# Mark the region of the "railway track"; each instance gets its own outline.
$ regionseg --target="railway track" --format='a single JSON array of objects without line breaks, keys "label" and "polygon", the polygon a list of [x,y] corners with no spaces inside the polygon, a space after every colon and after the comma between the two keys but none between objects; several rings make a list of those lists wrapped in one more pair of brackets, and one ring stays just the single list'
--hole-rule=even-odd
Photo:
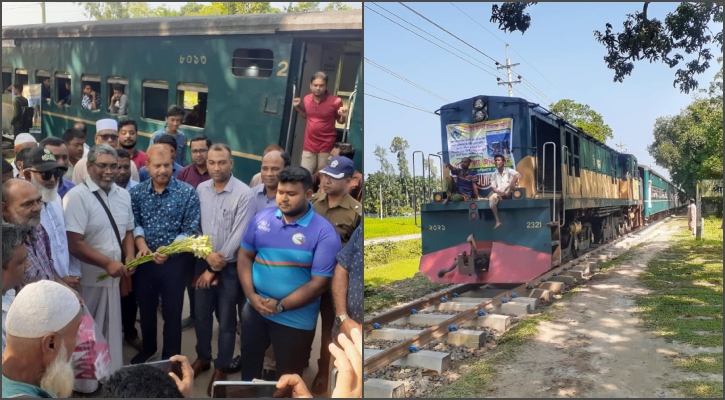
[{"label": "railway track", "polygon": [[[628,233],[608,243],[600,245],[579,257],[552,269],[530,281],[514,287],[499,287],[488,285],[456,285],[431,295],[366,319],[363,325],[367,347],[374,342],[373,348],[364,348],[364,397],[376,398],[409,397],[404,383],[379,378],[381,371],[392,365],[408,368],[418,368],[433,374],[441,375],[451,368],[451,353],[424,349],[463,347],[485,352],[487,342],[493,342],[497,336],[506,332],[519,320],[534,312],[543,302],[552,303],[557,295],[589,280],[599,268],[601,263],[617,257],[631,247],[644,241],[665,218]],[[434,346],[438,343],[448,346]]]}]

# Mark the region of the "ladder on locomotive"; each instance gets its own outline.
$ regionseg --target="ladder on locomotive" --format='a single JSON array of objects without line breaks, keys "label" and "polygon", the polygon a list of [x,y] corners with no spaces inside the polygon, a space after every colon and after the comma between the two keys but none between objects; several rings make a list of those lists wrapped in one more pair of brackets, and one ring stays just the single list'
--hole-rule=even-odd
[{"label": "ladder on locomotive", "polygon": [[[562,261],[562,251],[561,228],[565,221],[565,211],[564,207],[565,203],[566,185],[563,178],[568,175],[564,170],[560,168],[561,184],[561,190],[557,191],[557,146],[555,142],[545,142],[542,149],[541,193],[541,198],[547,198],[547,186],[551,193],[551,216],[550,221],[546,225],[550,227],[551,233],[551,260],[552,268],[560,265]],[[551,146],[551,152],[550,157],[553,156],[552,171],[547,176],[547,148]],[[557,213],[558,194],[561,194],[561,215]],[[562,145],[562,152],[568,161],[567,145]]]}]

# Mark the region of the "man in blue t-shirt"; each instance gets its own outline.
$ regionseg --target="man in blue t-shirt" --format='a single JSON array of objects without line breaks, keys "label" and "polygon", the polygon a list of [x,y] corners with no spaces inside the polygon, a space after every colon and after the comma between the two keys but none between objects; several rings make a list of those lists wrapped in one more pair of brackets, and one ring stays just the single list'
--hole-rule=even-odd
[{"label": "man in blue t-shirt", "polygon": [[464,157],[459,164],[460,168],[456,168],[447,162],[446,164],[452,175],[456,176],[456,180],[454,183],[451,177],[446,177],[445,185],[445,189],[448,195],[447,199],[443,200],[443,204],[445,204],[449,201],[466,201],[479,198],[478,189],[476,184],[477,178],[477,174],[475,170],[470,170],[471,159],[468,157]]},{"label": "man in blue t-shirt", "polygon": [[265,208],[254,217],[245,230],[239,251],[237,267],[240,281],[247,299],[242,316],[241,352],[245,359],[241,371],[241,379],[245,381],[261,378],[264,355],[271,342],[275,350],[277,375],[292,374],[301,375],[310,355],[311,345],[315,335],[321,294],[328,288],[337,262],[335,256],[341,249],[340,238],[331,223],[321,216],[315,213],[309,201],[312,194],[312,176],[306,169],[299,167],[286,167],[280,172],[276,199],[278,207]]}]

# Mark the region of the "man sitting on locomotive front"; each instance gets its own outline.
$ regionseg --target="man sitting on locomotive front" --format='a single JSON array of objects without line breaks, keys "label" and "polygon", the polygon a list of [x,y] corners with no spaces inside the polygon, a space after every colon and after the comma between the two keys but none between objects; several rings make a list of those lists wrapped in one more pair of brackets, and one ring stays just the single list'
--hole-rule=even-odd
[{"label": "man sitting on locomotive front", "polygon": [[477,179],[477,173],[473,170],[468,170],[472,160],[468,157],[464,157],[460,163],[460,168],[455,168],[449,162],[446,165],[453,175],[457,178],[455,182],[451,176],[445,178],[445,189],[447,193],[447,198],[443,200],[442,204],[446,204],[449,200],[457,202],[462,201],[470,201],[474,195],[476,199],[480,199],[477,186],[475,182]]},{"label": "man sitting on locomotive front", "polygon": [[494,229],[498,228],[501,224],[498,214],[497,207],[499,200],[511,198],[513,190],[518,184],[520,178],[520,174],[512,168],[508,168],[504,167],[505,161],[504,155],[499,154],[494,155],[494,162],[497,170],[493,172],[492,188],[492,192],[488,197],[491,209],[494,215],[496,222]]}]

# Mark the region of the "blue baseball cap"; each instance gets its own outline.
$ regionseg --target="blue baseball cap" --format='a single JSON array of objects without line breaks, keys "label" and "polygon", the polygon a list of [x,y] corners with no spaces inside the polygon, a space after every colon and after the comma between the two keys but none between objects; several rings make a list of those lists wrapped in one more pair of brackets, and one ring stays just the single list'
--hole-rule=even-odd
[{"label": "blue baseball cap", "polygon": [[323,169],[320,172],[325,174],[335,179],[341,179],[347,176],[352,176],[355,171],[353,161],[346,157],[342,156],[336,156],[331,158],[327,166]]}]

